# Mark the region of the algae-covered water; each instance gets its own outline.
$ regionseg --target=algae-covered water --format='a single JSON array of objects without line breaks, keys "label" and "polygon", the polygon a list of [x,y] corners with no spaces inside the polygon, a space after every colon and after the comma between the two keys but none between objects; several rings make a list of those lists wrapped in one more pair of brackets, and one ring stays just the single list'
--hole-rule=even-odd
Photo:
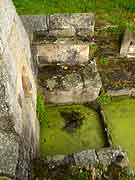
[{"label": "algae-covered water", "polygon": [[135,99],[131,98],[122,99],[116,99],[114,100],[109,104],[103,106],[103,109],[105,113],[107,120],[108,127],[110,131],[112,138],[113,144],[116,145],[120,145],[128,152],[128,156],[130,161],[132,165],[134,170],[135,170]]},{"label": "algae-covered water", "polygon": [[99,148],[104,147],[105,143],[105,140],[102,127],[98,115],[94,110],[84,106],[85,105],[69,105],[67,106],[46,106],[46,120],[44,120],[41,124],[41,154],[44,155],[66,154],[68,154],[91,148]]}]

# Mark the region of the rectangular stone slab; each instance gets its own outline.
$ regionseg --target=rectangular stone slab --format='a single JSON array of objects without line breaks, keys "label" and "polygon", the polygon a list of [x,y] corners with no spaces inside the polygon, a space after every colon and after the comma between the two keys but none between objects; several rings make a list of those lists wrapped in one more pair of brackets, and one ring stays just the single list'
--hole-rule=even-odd
[{"label": "rectangular stone slab", "polygon": [[67,36],[67,37],[71,36],[80,35],[82,36],[87,35],[91,35],[92,32],[94,32],[95,18],[93,13],[75,13],[73,14],[58,14],[50,15],[49,18],[49,34],[53,36]]},{"label": "rectangular stone slab", "polygon": [[58,62],[62,63],[73,64],[87,62],[89,59],[89,45],[87,44],[69,44],[63,43],[65,44],[47,44],[37,45],[37,55],[39,56],[39,60],[38,62],[40,67],[41,67],[49,63],[53,63]]}]

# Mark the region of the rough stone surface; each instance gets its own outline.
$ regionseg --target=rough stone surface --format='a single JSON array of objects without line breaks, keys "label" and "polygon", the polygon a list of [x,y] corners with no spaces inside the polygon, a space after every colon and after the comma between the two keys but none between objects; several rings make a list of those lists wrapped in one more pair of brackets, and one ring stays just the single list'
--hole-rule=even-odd
[{"label": "rough stone surface", "polygon": [[76,44],[68,43],[70,44],[64,43],[65,44],[59,43],[60,44],[56,43],[58,44],[49,44],[37,45],[37,55],[39,56],[39,60],[38,63],[40,67],[41,67],[47,64],[48,63],[53,63],[57,62],[61,63],[65,63],[73,65],[79,63],[83,63],[88,61],[89,59],[89,44]]},{"label": "rough stone surface", "polygon": [[31,41],[33,40],[33,33],[36,32],[43,31],[47,31],[47,16],[43,15],[21,15],[20,17],[23,24],[25,28],[25,29],[27,32]]},{"label": "rough stone surface", "polygon": [[[92,149],[85,150],[80,152],[74,153],[71,155],[63,155],[47,156],[46,161],[47,164],[48,162],[49,167],[58,167],[58,169],[60,165],[67,165],[71,166],[74,165],[81,168],[89,168],[90,166],[97,167],[99,166],[97,165],[101,165],[106,169],[113,166],[114,167],[118,167],[118,165],[121,169],[128,168],[132,171],[128,160],[127,155],[121,148],[115,148],[109,147],[111,148],[103,148],[98,150]],[[103,168],[102,170],[104,170]]]},{"label": "rough stone surface", "polygon": [[10,33],[11,29],[11,27],[13,23],[15,16],[15,9],[12,2],[8,0],[1,0],[0,3],[0,10],[1,8],[0,13],[0,40],[3,40],[3,44],[5,42],[8,37]]},{"label": "rough stone surface", "polygon": [[107,148],[105,149],[101,149],[97,151],[97,155],[100,163],[101,162],[103,165],[107,166],[111,165],[112,162],[116,160],[116,157],[120,154],[126,155],[121,151],[123,150],[119,149]]},{"label": "rough stone surface", "polygon": [[39,129],[36,117],[36,88],[35,81],[32,70],[32,66],[30,44],[27,33],[26,32],[19,17],[18,16],[11,0],[2,0],[0,3],[0,61],[0,160],[0,174],[14,179],[23,180],[27,180],[29,175],[29,165],[31,158],[34,158],[37,152],[39,136]]},{"label": "rough stone surface", "polygon": [[95,23],[95,18],[93,13],[83,13],[79,14],[79,13],[70,14],[66,13],[68,14],[57,14],[45,16],[46,15],[24,15],[20,16],[26,30],[29,33],[30,37],[34,35],[32,35],[33,32],[38,33],[44,34],[45,36],[52,37],[52,36],[57,37],[65,37],[84,36],[89,36],[93,35]]},{"label": "rough stone surface", "polygon": [[47,16],[43,15],[21,15],[20,17],[27,32],[43,31],[46,31],[47,29]]},{"label": "rough stone surface", "polygon": [[16,169],[18,161],[18,159],[19,153],[18,155],[19,149],[19,145],[16,139],[15,135],[11,134],[8,134],[4,132],[0,131],[0,160],[1,158],[0,163],[0,174],[3,173],[3,174],[7,174],[12,177],[12,176],[15,177],[16,175]]},{"label": "rough stone surface", "polygon": [[86,150],[84,151],[83,151],[79,153],[74,154],[75,163],[77,166],[84,167],[88,167],[90,165],[96,165],[98,162],[97,156],[95,150]]},{"label": "rough stone surface", "polygon": [[74,14],[60,14],[50,15],[49,18],[49,35],[54,36],[70,37],[78,35],[81,36],[90,36],[94,31],[95,20],[94,15],[93,13],[83,13],[81,14],[78,13]]},{"label": "rough stone surface", "polygon": [[[49,66],[48,70],[45,66],[46,72],[45,71],[45,70],[41,68],[39,74],[39,84],[44,90],[46,101],[46,102],[51,103],[59,104],[68,103],[80,103],[85,102],[92,101],[96,99],[99,93],[100,89],[102,85],[99,75],[97,71],[95,61],[91,61],[91,62],[84,64],[81,66],[59,66],[55,65],[53,66]],[[48,77],[48,72],[49,72],[50,75]]]},{"label": "rough stone surface", "polygon": [[[29,145],[26,145],[23,141],[16,133],[8,130],[4,131],[5,130],[0,130],[0,160],[1,158],[0,165],[0,174],[1,174],[14,179],[17,178],[20,180],[28,179],[29,173],[30,168],[28,163],[30,159],[29,155],[31,155],[28,153],[30,148]],[[27,146],[27,148],[25,147]]]}]

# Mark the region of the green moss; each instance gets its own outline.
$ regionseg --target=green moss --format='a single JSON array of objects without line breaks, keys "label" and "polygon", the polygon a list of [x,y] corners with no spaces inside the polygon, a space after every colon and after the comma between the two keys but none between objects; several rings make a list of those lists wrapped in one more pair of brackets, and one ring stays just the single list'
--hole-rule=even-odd
[{"label": "green moss", "polygon": [[102,65],[108,65],[109,61],[108,58],[104,57],[102,57],[99,59],[99,63]]},{"label": "green moss", "polygon": [[42,121],[44,124],[44,126],[48,127],[48,121],[47,123],[46,113],[44,101],[44,96],[40,94],[38,94],[37,97],[37,117],[39,121],[41,126],[42,126]]},{"label": "green moss", "polygon": [[100,105],[107,104],[109,104],[111,101],[111,95],[110,97],[107,93],[103,93],[105,94],[100,94],[102,95],[98,96],[97,101]]},{"label": "green moss", "polygon": [[111,137],[112,135],[112,140],[114,145],[120,145],[127,150],[129,157],[129,158],[134,169],[135,171],[135,139],[134,141],[135,135],[135,99],[129,98],[119,99],[114,100],[110,103],[106,105],[103,105],[103,109],[107,118],[108,128],[110,129]]},{"label": "green moss", "polygon": [[[71,106],[66,106],[46,107],[46,113],[47,117],[48,127],[46,127],[46,120],[42,123],[41,130],[41,153],[44,155],[63,154],[67,154],[90,148],[99,148],[104,146],[105,142],[104,137],[100,123],[97,114],[92,110],[82,105],[73,105]],[[82,114],[84,118],[83,123],[80,128],[76,129],[77,130],[73,133],[69,133],[64,129],[65,123],[64,124],[64,119],[61,115],[61,111],[67,112],[71,111],[78,112]]]},{"label": "green moss", "polygon": [[97,51],[98,48],[96,43],[93,43],[89,45],[90,53],[90,57],[93,57]]}]

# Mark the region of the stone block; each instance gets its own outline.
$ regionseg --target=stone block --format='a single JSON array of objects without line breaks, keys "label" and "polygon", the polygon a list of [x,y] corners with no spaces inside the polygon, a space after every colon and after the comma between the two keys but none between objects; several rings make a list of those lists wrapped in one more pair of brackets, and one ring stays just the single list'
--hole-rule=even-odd
[{"label": "stone block", "polygon": [[49,18],[49,35],[52,36],[70,37],[78,35],[81,36],[90,36],[94,31],[95,20],[94,15],[93,13],[84,13],[78,14],[80,13],[75,13],[73,14],[58,14],[50,15]]},{"label": "stone block", "polygon": [[49,44],[37,45],[37,49],[38,61],[39,67],[41,67],[49,63],[64,63],[72,65],[79,63],[81,63],[88,62],[89,58],[89,44],[84,44],[64,43],[57,43],[55,44]]},{"label": "stone block", "polygon": [[[61,104],[66,103],[82,103],[92,101],[94,101],[97,97],[99,95],[100,89],[102,85],[99,74],[98,73],[96,69],[96,65],[94,61],[89,62],[91,63],[86,63],[82,65],[78,66],[55,66],[57,65],[52,66],[48,71],[45,67],[45,69],[40,69],[39,77],[39,85],[42,86],[45,94],[45,98],[47,103]],[[49,76],[48,78],[48,74],[49,72]]]},{"label": "stone block", "polygon": [[47,29],[47,16],[43,15],[21,15],[20,17],[25,28],[27,32],[31,32],[42,31],[46,31]]},{"label": "stone block", "polygon": [[87,150],[79,152],[80,153],[75,153],[74,156],[75,164],[80,167],[86,167],[86,168],[90,165],[96,165],[98,162],[98,158],[97,158],[95,150],[91,149],[92,150]]},{"label": "stone block", "polygon": [[100,163],[106,166],[112,165],[110,164],[115,161],[118,155],[123,154],[122,150],[117,148],[118,149],[112,148],[102,148],[104,149],[100,149],[97,151],[97,155]]}]

